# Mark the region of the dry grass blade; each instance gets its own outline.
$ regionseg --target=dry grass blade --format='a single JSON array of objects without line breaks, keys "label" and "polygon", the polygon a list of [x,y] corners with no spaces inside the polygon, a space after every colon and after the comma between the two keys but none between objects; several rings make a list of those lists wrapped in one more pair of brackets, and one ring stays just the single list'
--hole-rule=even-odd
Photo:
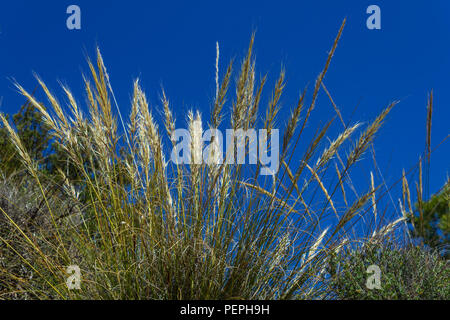
[{"label": "dry grass blade", "polygon": [[341,189],[344,201],[346,206],[348,206],[346,193],[345,190],[344,186],[344,182],[340,173],[340,171],[338,167],[337,163],[335,163],[335,168],[339,183],[339,185]]},{"label": "dry grass blade", "polygon": [[426,137],[427,145],[427,156],[428,162],[430,161],[431,149],[431,133],[432,123],[433,103],[433,91],[431,91],[429,95],[427,107],[427,126],[426,124],[427,130],[427,139]]},{"label": "dry grass blade", "polygon": [[321,84],[330,101],[331,102],[333,107],[341,122],[344,128],[346,127],[346,125],[344,121],[340,111],[336,104],[335,103],[331,95],[325,85],[323,81]]},{"label": "dry grass blade", "polygon": [[331,207],[335,214],[338,219],[339,219],[339,216],[332,200],[332,199],[328,193],[327,189],[326,189],[318,175],[316,171],[313,169],[307,164],[306,165],[306,166],[310,171],[313,176],[318,183],[321,189],[325,195],[327,199],[328,202],[330,203]]},{"label": "dry grass blade", "polygon": [[[407,179],[404,170],[402,176],[402,180],[403,200],[403,204],[406,209],[406,204],[405,202],[407,201],[409,211],[407,212],[411,215],[413,213],[413,209],[411,200],[411,196],[409,187]],[[411,219],[411,222],[414,228],[414,219]]]},{"label": "dry grass blade", "polygon": [[374,220],[376,224],[377,218],[377,208],[376,204],[375,189],[373,173],[371,171],[370,173],[371,184],[372,198],[372,207],[374,215]]}]

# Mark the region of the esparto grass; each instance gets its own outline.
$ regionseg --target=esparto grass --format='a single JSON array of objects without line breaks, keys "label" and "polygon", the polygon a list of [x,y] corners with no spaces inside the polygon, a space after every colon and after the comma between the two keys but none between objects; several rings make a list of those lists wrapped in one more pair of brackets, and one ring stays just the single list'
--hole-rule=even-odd
[{"label": "esparto grass", "polygon": [[[306,102],[305,90],[301,95],[282,134],[280,170],[270,178],[259,176],[259,163],[254,171],[243,165],[210,165],[206,164],[176,165],[169,161],[163,143],[165,134],[170,138],[176,126],[166,93],[161,93],[164,116],[163,131],[159,128],[137,79],[134,86],[130,115],[126,126],[118,109],[101,54],[98,49],[96,63],[88,61],[92,80],[84,79],[89,112],[86,116],[68,88],[62,87],[69,103],[69,111],[64,109],[42,80],[37,79],[49,101],[48,108],[17,83],[17,88],[40,112],[54,139],[65,152],[82,177],[79,181],[70,181],[62,168],[59,172],[64,185],[59,186],[63,196],[78,204],[71,219],[59,219],[65,212],[58,212],[52,204],[54,200],[47,193],[37,166],[4,116],[1,118],[46,206],[49,221],[44,231],[30,232],[22,228],[7,211],[0,209],[1,213],[18,235],[13,242],[2,237],[3,249],[15,253],[33,277],[23,278],[12,270],[0,270],[4,297],[13,291],[19,298],[48,299],[301,299],[324,298],[328,294],[322,278],[329,257],[351,242],[362,240],[349,231],[364,209],[371,206],[377,188],[372,183],[362,195],[353,197],[345,192],[351,182],[350,170],[367,150],[395,102],[390,105],[371,123],[367,126],[353,144],[350,138],[362,126],[358,123],[348,125],[331,143],[326,142],[327,133],[334,119],[330,118],[315,134],[310,142],[302,140],[321,88],[331,97],[323,82],[344,27],[344,21],[333,44],[323,69],[316,80],[310,103]],[[230,112],[229,127],[235,129],[266,128],[269,132],[275,128],[285,81],[285,71],[281,71],[264,114],[260,104],[267,78],[256,81],[252,36],[247,54],[242,62],[235,87],[235,96],[228,111],[224,111],[233,73],[233,61],[228,67],[217,89],[209,125],[213,130],[223,126],[226,112]],[[192,158],[197,159],[198,144],[204,124],[200,112],[190,112],[187,119],[192,139]],[[70,265],[80,265],[82,279],[81,290],[68,290],[66,268]],[[338,152],[346,145],[352,148],[344,160]],[[382,233],[391,231],[398,222],[386,226]],[[325,227],[321,221],[332,218],[334,222]],[[306,145],[305,152],[297,152],[299,144]],[[326,186],[332,177],[336,177],[334,185]],[[333,101],[334,107],[342,122],[342,116]],[[119,151],[124,145],[126,150],[125,156]],[[86,195],[81,203],[79,193]]]}]

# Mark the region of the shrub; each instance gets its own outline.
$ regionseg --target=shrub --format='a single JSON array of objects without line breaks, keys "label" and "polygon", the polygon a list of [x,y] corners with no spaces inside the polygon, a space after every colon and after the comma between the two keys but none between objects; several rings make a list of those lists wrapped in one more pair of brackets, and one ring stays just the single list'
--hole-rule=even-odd
[{"label": "shrub", "polygon": [[[381,299],[385,300],[392,299],[410,300],[415,299],[439,299],[448,300],[450,296],[450,267],[447,261],[441,257],[438,253],[419,246],[408,246],[404,248],[399,248],[391,243],[381,245],[375,244],[366,244],[362,248],[334,256],[328,268],[330,272],[329,284],[337,299]],[[366,272],[370,265],[377,265],[381,271],[381,289],[367,289],[366,284],[367,278],[371,275]]]},{"label": "shrub", "polygon": [[[47,241],[52,225],[48,208],[60,213],[59,224],[65,219],[70,218],[74,204],[62,197],[60,192],[46,188],[47,204],[43,200],[41,191],[29,177],[21,174],[20,177],[14,176],[0,178],[0,213],[0,247],[0,299],[16,299],[20,298],[24,299],[32,297],[32,293],[22,290],[22,285],[28,278],[32,278],[36,274],[32,267],[37,258],[35,251],[29,250],[29,246],[23,241],[24,236],[30,235],[43,253],[49,254],[52,250]],[[32,289],[38,290],[38,285]]]}]

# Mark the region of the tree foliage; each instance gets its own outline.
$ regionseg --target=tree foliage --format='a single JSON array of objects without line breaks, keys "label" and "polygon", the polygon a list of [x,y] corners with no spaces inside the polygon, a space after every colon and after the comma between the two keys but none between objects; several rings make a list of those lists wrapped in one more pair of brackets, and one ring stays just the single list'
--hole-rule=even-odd
[{"label": "tree foliage", "polygon": [[[41,116],[30,102],[26,102],[17,113],[13,115],[11,119],[10,115],[6,115],[8,120],[12,120],[12,124],[16,127],[18,135],[23,143],[31,158],[38,163],[40,169],[48,171],[53,171],[52,159],[47,156],[52,152],[51,147],[51,137],[48,129],[43,122]],[[1,124],[0,127],[0,159],[0,170],[4,175],[9,176],[15,173],[22,172],[24,168],[15,147],[12,143],[5,128]]]},{"label": "tree foliage", "polygon": [[431,197],[428,201],[418,201],[416,205],[417,214],[410,217],[410,222],[413,227],[413,236],[422,240],[428,246],[439,249],[448,257],[449,254],[448,249],[450,242],[450,179],[439,192]]}]

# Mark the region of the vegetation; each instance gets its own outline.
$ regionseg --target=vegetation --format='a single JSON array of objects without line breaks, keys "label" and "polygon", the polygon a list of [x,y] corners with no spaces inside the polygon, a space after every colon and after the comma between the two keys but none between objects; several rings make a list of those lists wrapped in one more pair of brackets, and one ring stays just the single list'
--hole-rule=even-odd
[{"label": "vegetation", "polygon": [[409,221],[411,222],[413,236],[421,240],[425,245],[439,250],[448,258],[450,254],[449,250],[450,240],[450,179],[438,193],[434,195],[427,201],[419,201],[416,205],[416,214],[411,216]]},{"label": "vegetation", "polygon": [[[30,156],[36,162],[38,162],[41,169],[50,169],[52,165],[46,154],[50,145],[50,138],[49,129],[44,125],[39,112],[37,112],[32,104],[29,102],[22,106],[19,112],[13,115],[12,119],[18,134]],[[23,167],[18,154],[8,135],[6,128],[0,124],[0,149],[3,151],[0,155],[0,167],[1,171],[4,175],[8,176],[19,171],[24,171],[25,168]],[[5,119],[9,120],[8,114]]]},{"label": "vegetation", "polygon": [[[374,220],[366,216],[374,211],[378,187],[372,182],[363,192],[354,192],[351,176],[352,170],[374,141],[375,136],[395,103],[391,104],[364,128],[359,124],[343,124],[344,130],[332,140],[327,140],[334,117],[315,131],[310,142],[303,139],[320,90],[325,87],[323,83],[344,26],[344,22],[334,42],[322,71],[316,81],[309,104],[303,91],[281,135],[280,170],[268,179],[260,174],[260,163],[255,168],[238,164],[204,164],[178,165],[166,160],[164,141],[173,147],[177,142],[172,137],[176,124],[165,92],[161,93],[164,118],[162,134],[150,109],[148,101],[137,80],[135,81],[130,115],[126,127],[120,120],[120,133],[113,101],[115,97],[99,50],[96,63],[89,62],[92,80],[85,79],[89,115],[85,115],[68,88],[62,87],[71,110],[64,110],[42,80],[37,79],[49,102],[48,108],[17,83],[17,88],[35,109],[25,113],[31,121],[35,144],[28,144],[29,135],[21,131],[20,121],[12,125],[6,115],[0,115],[1,122],[9,140],[0,135],[17,161],[5,160],[4,181],[0,188],[0,298],[13,299],[317,299],[329,297],[334,290],[325,279],[328,264],[355,244],[376,242],[392,233],[405,218],[400,216],[389,222],[378,217],[376,226],[363,223]],[[281,71],[266,109],[262,111],[262,98],[267,77],[256,83],[252,36],[246,57],[242,61],[235,86],[235,96],[230,106],[230,122],[223,121],[233,72],[233,61],[229,65],[217,91],[209,123],[210,128],[275,129],[285,82],[285,71]],[[201,157],[200,143],[204,126],[199,112],[188,112],[187,123],[191,137],[191,157]],[[76,265],[81,268],[81,290],[70,290],[67,284],[67,266]],[[358,236],[355,226],[372,230],[368,236]],[[209,157],[215,158],[217,150],[212,139]],[[27,174],[17,176],[18,160]],[[424,268],[441,268],[441,264],[434,262]],[[401,261],[395,254],[388,264]],[[50,143],[51,152],[40,148]],[[344,158],[339,152],[345,147],[347,152]],[[360,136],[351,140],[358,130]]]},{"label": "vegetation", "polygon": [[[428,300],[433,299],[450,300],[450,267],[447,261],[436,252],[430,251],[420,247],[410,246],[401,248],[393,243],[377,244],[369,243],[362,248],[339,254],[332,258],[329,267],[331,277],[330,284],[337,299],[353,299],[362,300],[366,299],[401,300],[424,299]],[[367,269],[373,264],[379,267],[381,272],[380,289],[368,289],[366,285],[368,276]]]}]

